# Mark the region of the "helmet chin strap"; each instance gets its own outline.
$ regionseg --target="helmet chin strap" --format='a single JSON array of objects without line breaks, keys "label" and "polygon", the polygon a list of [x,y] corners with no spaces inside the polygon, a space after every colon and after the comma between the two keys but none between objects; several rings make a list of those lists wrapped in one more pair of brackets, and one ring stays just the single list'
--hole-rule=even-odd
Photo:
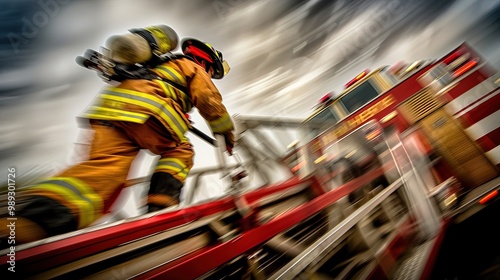
[{"label": "helmet chin strap", "polygon": [[[206,62],[208,61],[202,60],[201,59],[201,63],[200,66],[204,68],[206,72],[210,74],[210,68],[213,66],[209,63]],[[214,74],[210,75],[213,76],[213,75]]]}]

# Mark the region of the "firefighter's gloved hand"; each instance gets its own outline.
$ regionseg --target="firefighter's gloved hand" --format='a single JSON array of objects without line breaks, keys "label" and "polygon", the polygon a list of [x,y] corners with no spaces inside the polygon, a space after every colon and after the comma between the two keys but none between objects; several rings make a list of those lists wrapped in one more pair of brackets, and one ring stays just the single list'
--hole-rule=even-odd
[{"label": "firefighter's gloved hand", "polygon": [[233,131],[228,131],[230,132],[223,133],[219,133],[219,134],[224,136],[225,143],[226,145],[226,149],[231,156],[232,154],[232,150],[234,146],[234,136],[232,132]]}]

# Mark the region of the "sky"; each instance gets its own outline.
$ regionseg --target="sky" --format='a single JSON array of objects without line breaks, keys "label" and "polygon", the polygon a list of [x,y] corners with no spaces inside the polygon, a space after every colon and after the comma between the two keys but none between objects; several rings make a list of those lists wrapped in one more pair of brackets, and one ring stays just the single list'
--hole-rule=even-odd
[{"label": "sky", "polygon": [[[231,72],[222,80],[214,80],[230,113],[234,114],[305,119],[312,111],[311,109],[326,92],[340,93],[343,85],[363,70],[404,61],[439,58],[464,41],[468,42],[496,67],[500,68],[500,0],[452,0],[448,1],[420,0],[415,1],[391,0],[330,1],[210,0],[137,1],[125,0],[18,0],[14,1],[0,0],[0,171],[0,179],[6,180],[8,167],[17,167],[21,177],[30,170],[45,171],[60,170],[77,162],[85,156],[84,150],[79,149],[89,136],[89,132],[78,128],[75,117],[84,110],[104,84],[95,73],[75,64],[75,57],[81,55],[88,49],[98,50],[111,35],[127,33],[128,29],[165,23],[175,29],[180,37],[195,37],[208,42],[221,51],[231,66]],[[190,135],[196,150],[195,168],[216,164],[213,147]],[[141,157],[132,177],[147,175],[154,158],[147,156]],[[209,128],[197,113],[193,111],[192,115],[196,127],[209,135]],[[180,52],[179,47],[172,52]]]}]

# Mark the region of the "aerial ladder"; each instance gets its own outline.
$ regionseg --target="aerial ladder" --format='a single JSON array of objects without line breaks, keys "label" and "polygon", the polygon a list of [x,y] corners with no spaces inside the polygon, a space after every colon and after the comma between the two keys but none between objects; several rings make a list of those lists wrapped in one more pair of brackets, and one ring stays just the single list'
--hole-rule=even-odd
[{"label": "aerial ladder", "polygon": [[[39,279],[76,277],[94,279],[219,279],[223,278],[246,279],[309,279],[314,276],[320,279],[418,279],[430,273],[433,257],[449,222],[449,212],[443,211],[428,192],[425,164],[409,156],[408,149],[397,134],[387,136],[376,122],[371,122],[323,149],[325,153],[319,155],[313,145],[319,144],[311,139],[299,142],[304,125],[300,120],[245,116],[234,116],[238,138],[235,156],[226,158],[220,144],[214,151],[220,163],[216,166],[191,171],[181,205],[156,212],[123,219],[112,215],[109,220],[78,231],[45,239],[16,247],[14,261],[19,274],[26,278]],[[223,193],[214,197],[200,196],[205,177],[215,176],[222,185]],[[5,269],[10,258],[8,249],[1,252],[1,269]],[[127,181],[128,187],[148,181],[148,177]],[[209,186],[214,180],[208,179]]]}]

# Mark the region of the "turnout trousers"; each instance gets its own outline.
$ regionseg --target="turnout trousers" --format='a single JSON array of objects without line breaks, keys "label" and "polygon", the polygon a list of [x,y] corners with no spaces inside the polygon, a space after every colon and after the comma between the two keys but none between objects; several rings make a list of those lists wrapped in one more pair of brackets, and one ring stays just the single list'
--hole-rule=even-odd
[{"label": "turnout trousers", "polygon": [[[28,242],[45,237],[63,233],[82,228],[89,225],[105,213],[110,207],[124,187],[132,162],[141,149],[147,149],[160,157],[151,180],[148,196],[149,211],[153,211],[178,204],[181,188],[193,164],[194,152],[191,145],[188,141],[176,143],[160,121],[150,117],[144,124],[120,121],[89,120],[94,133],[88,159],[71,167],[57,175],[27,188],[26,194],[29,198],[26,206],[16,214],[20,217],[19,224],[26,224],[25,236],[20,232],[18,238],[20,242]],[[6,222],[5,217],[0,224]]]}]

